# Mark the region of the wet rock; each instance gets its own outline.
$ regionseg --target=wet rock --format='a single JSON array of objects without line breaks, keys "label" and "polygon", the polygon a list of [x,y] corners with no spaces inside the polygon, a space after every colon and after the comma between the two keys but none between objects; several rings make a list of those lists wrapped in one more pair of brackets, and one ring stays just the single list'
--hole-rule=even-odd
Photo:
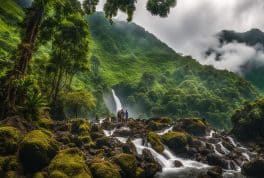
[{"label": "wet rock", "polygon": [[158,152],[158,153],[162,153],[164,151],[164,147],[162,143],[161,144],[160,136],[154,132],[149,132],[147,135],[147,141],[151,144],[152,148]]},{"label": "wet rock", "polygon": [[186,151],[185,146],[189,143],[190,143],[192,139],[187,133],[181,132],[169,132],[161,136],[162,142],[166,145],[176,153],[181,153],[185,151]]},{"label": "wet rock", "polygon": [[242,173],[247,176],[250,176],[258,178],[262,178],[264,174],[264,160],[262,159],[256,159],[258,160],[254,160],[244,164],[242,167]]},{"label": "wet rock", "polygon": [[137,155],[136,147],[135,146],[131,141],[132,140],[128,139],[127,143],[124,144],[122,148],[123,148],[123,152],[129,154]]},{"label": "wet rock", "polygon": [[146,149],[145,148],[142,152],[142,156],[143,162],[141,163],[142,165],[141,167],[143,168],[145,172],[145,176],[148,177],[152,177],[158,172],[162,170],[161,166],[156,162],[152,155],[150,151]]},{"label": "wet rock", "polygon": [[180,161],[176,160],[174,162],[174,166],[177,167],[182,167],[183,165]]},{"label": "wet rock", "polygon": [[224,158],[219,156],[214,153],[212,153],[207,156],[207,160],[209,165],[218,166],[225,169],[228,169],[228,163]]},{"label": "wet rock", "polygon": [[196,119],[182,119],[176,122],[173,129],[175,131],[184,131],[192,135],[197,136],[205,136],[207,131],[208,125],[205,120],[201,119],[200,119],[194,118]]},{"label": "wet rock", "polygon": [[215,167],[211,168],[211,169],[207,171],[207,175],[211,178],[223,178],[222,173],[222,168],[218,167]]},{"label": "wet rock", "polygon": [[151,118],[149,119],[148,119],[146,123],[148,127],[149,130],[155,131],[159,131],[164,129],[170,125],[171,123],[172,125],[172,120],[169,118]]}]

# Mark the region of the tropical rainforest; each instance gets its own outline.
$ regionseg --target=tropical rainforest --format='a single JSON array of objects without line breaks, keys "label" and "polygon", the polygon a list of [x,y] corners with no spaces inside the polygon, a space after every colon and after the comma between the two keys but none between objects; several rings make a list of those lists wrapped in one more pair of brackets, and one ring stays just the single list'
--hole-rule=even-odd
[{"label": "tropical rainforest", "polygon": [[[180,173],[186,177],[222,175],[222,170],[238,170],[241,166],[243,175],[256,176],[263,174],[264,161],[252,159],[262,154],[264,109],[261,97],[263,90],[260,70],[249,74],[244,78],[226,70],[218,70],[211,66],[202,65],[190,56],[184,56],[176,52],[142,27],[132,22],[136,0],[122,1],[107,0],[104,6],[104,12],[96,12],[97,0],[85,0],[81,3],[76,0],[36,0],[32,1],[14,0],[1,0],[0,5],[0,155],[0,177],[30,177],[39,178],[46,177],[59,178],[72,177],[85,178],[154,177],[173,161],[173,167],[185,166],[184,160],[177,162],[168,156],[163,159],[156,158],[157,154],[165,155],[167,148],[178,156],[214,166],[200,171]],[[148,0],[145,8],[153,15],[165,17],[176,4],[176,0]],[[124,108],[128,110],[130,118],[127,122],[111,123],[116,120],[115,99],[110,95],[113,88]],[[231,135],[244,142],[248,149],[242,147],[227,139]],[[127,13],[127,22],[113,19],[119,11]],[[142,141],[150,143],[151,149],[143,143],[139,146],[137,140],[132,140],[142,136]],[[129,137],[125,142],[121,139],[124,135]],[[110,109],[106,100],[112,102]],[[246,142],[255,140],[253,145]],[[142,154],[137,154],[139,148]]]}]

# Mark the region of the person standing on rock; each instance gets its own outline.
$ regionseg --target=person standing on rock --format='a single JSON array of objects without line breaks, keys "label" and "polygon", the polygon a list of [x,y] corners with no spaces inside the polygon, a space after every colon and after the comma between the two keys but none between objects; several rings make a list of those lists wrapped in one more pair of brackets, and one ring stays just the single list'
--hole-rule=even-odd
[{"label": "person standing on rock", "polygon": [[127,122],[128,119],[128,111],[126,109],[125,114],[125,118]]}]

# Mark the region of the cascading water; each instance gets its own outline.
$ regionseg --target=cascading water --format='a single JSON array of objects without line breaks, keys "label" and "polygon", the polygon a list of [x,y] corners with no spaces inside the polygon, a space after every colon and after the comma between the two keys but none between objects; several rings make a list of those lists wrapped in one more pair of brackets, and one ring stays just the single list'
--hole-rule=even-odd
[{"label": "cascading water", "polygon": [[116,108],[116,113],[120,110],[122,109],[122,105],[120,100],[117,96],[114,90],[112,88],[112,93],[114,100]]}]

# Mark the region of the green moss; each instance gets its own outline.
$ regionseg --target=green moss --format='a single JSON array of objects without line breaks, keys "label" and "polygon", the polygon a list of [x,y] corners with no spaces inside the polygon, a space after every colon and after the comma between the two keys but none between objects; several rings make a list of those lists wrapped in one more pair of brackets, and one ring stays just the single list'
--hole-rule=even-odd
[{"label": "green moss", "polygon": [[44,117],[40,117],[38,120],[38,122],[39,126],[44,128],[48,129],[52,128],[53,122],[50,118]]},{"label": "green moss", "polygon": [[20,141],[20,136],[21,134],[19,130],[13,127],[5,126],[7,127],[0,127],[0,154],[13,154],[17,150],[19,139]]},{"label": "green moss", "polygon": [[114,164],[108,161],[100,159],[101,158],[95,158],[92,162],[90,166],[90,168],[92,172],[93,177],[100,178],[121,178],[118,167]]},{"label": "green moss", "polygon": [[18,177],[16,171],[8,171],[5,175],[6,178],[17,178]]},{"label": "green moss", "polygon": [[170,148],[175,152],[181,152],[187,144],[191,141],[192,137],[188,134],[184,132],[169,132],[161,136],[162,139],[162,143],[163,142]]},{"label": "green moss", "polygon": [[38,172],[34,174],[33,177],[34,178],[45,178],[44,174],[42,172]]},{"label": "green moss", "polygon": [[136,172],[136,178],[143,178],[144,176],[144,169],[140,168],[142,167],[137,167]]},{"label": "green moss", "polygon": [[49,177],[52,178],[69,178],[67,175],[62,172],[58,170],[53,170],[55,171],[52,171]]},{"label": "green moss", "polygon": [[[70,148],[72,149],[68,149],[60,151],[54,158],[50,164],[48,168],[50,171],[50,172],[54,174],[56,173],[57,174],[64,175],[67,177],[79,178],[83,177],[87,178],[91,177],[90,171],[85,162],[85,158],[83,154],[79,149],[75,148]],[[53,177],[57,177],[55,176],[53,175]],[[51,173],[51,175],[52,178],[52,174]]]},{"label": "green moss", "polygon": [[26,134],[21,144],[20,143],[19,153],[19,157],[21,161],[26,172],[33,172],[38,170],[46,166],[55,155],[58,149],[58,145],[57,143],[52,136],[52,135],[49,131],[43,130],[34,130]]},{"label": "green moss", "polygon": [[2,171],[6,172],[11,171],[15,171],[19,168],[19,164],[17,160],[16,156],[7,156],[3,157],[0,157],[0,167],[2,170]]},{"label": "green moss", "polygon": [[121,153],[121,154],[116,155],[111,159],[118,165],[119,165],[122,171],[121,171],[122,173],[122,177],[135,177],[136,165],[136,159],[134,155],[130,154]]},{"label": "green moss", "polygon": [[164,151],[164,147],[160,139],[160,136],[154,132],[149,132],[147,136],[147,139],[150,144],[151,144],[152,148],[158,152],[158,153],[162,153]]},{"label": "green moss", "polygon": [[77,119],[72,121],[71,132],[75,134],[89,134],[91,128],[90,123],[88,120],[81,119]]}]

